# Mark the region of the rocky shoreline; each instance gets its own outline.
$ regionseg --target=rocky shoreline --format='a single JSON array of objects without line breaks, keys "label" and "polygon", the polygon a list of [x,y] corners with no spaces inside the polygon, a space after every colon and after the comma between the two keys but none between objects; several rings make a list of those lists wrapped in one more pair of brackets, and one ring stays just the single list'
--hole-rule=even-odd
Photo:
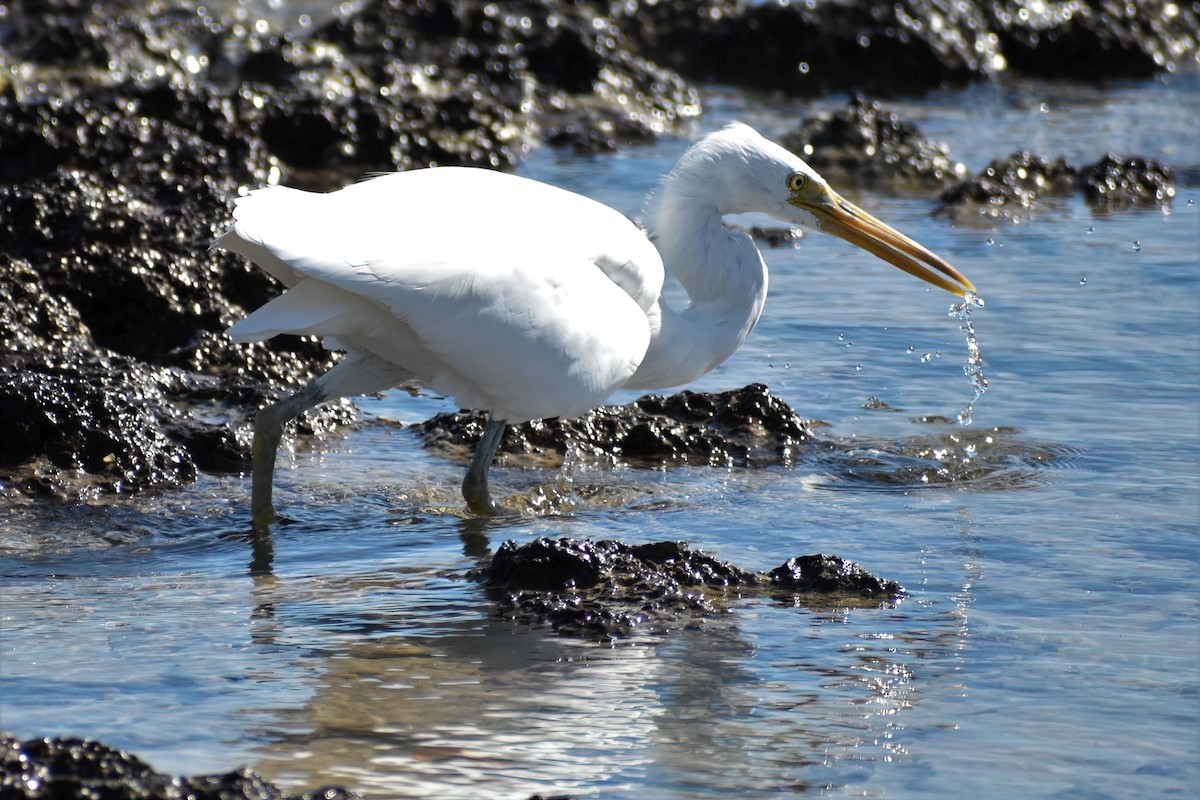
[{"label": "rocky shoreline", "polygon": [[[702,112],[702,81],[813,97],[833,91],[862,93],[842,111],[802,122],[785,143],[838,181],[926,192],[941,215],[1019,218],[1044,198],[1081,192],[1088,203],[1109,210],[1171,204],[1177,179],[1171,167],[1133,154],[1103,154],[1084,167],[1032,152],[999,155],[977,176],[886,106],[886,97],[1017,75],[1088,81],[1144,77],[1197,69],[1200,3],[1098,1],[1048,3],[921,0],[751,4],[729,0],[591,3],[537,0],[514,4],[451,0],[404,3],[376,0],[301,33],[262,33],[219,17],[200,2],[23,0],[0,18],[0,343],[0,498],[53,503],[176,490],[205,472],[243,471],[249,465],[250,423],[257,408],[309,382],[336,359],[314,341],[282,336],[266,344],[234,347],[222,330],[278,291],[267,277],[238,258],[209,248],[240,189],[274,181],[323,188],[367,172],[463,163],[509,170],[537,143],[602,153],[685,130]],[[673,543],[646,545],[541,540],[501,548],[491,568],[477,575],[499,613],[569,635],[615,637],[647,624],[674,627],[717,613],[726,591],[825,597],[821,602],[887,604],[903,590],[830,556],[795,558],[768,574],[750,573]],[[715,395],[648,396],[627,407],[600,409],[579,420],[535,422],[509,432],[504,451],[512,457],[561,458],[566,449],[656,469],[678,463],[745,466],[786,463],[798,448],[821,447],[804,421],[761,386]],[[162,776],[135,756],[86,739],[0,740],[0,798],[293,798],[249,771],[193,778]],[[436,417],[416,429],[428,445],[460,456],[479,434],[479,418],[466,413]],[[331,434],[358,419],[353,404],[341,401],[304,415],[296,435]],[[299,796],[334,800],[358,795],[326,787]]]},{"label": "rocky shoreline", "polygon": [[[41,1],[14,4],[0,31],[0,249],[5,255],[0,281],[0,409],[7,434],[0,445],[0,493],[70,501],[184,486],[200,471],[245,470],[254,409],[310,380],[336,359],[313,342],[283,336],[269,344],[235,348],[221,331],[274,293],[270,280],[237,258],[207,247],[228,221],[229,203],[239,190],[272,180],[323,186],[366,171],[455,164],[511,168],[536,140],[589,151],[610,150],[677,130],[701,113],[698,79],[808,93],[850,88],[888,93],[991,78],[1006,70],[1041,76],[1095,79],[1144,75],[1195,67],[1197,30],[1195,4],[1090,2],[1067,14],[1019,3],[865,2],[779,5],[730,2],[628,4],[522,3],[518,13],[480,2],[372,3],[299,35],[261,35],[217,17],[199,3]],[[1041,196],[1083,191],[1089,202],[1112,208],[1170,203],[1176,182],[1170,167],[1139,157],[1103,155],[1091,166],[1075,167],[1028,152],[997,159],[980,175],[970,177],[945,149],[878,103],[860,96],[844,112],[803,122],[786,143],[841,180],[937,190],[942,214],[1020,216]],[[356,419],[353,404],[342,402],[304,415],[298,434],[327,433]],[[692,461],[738,445],[706,436],[691,442],[659,437],[652,446]],[[644,420],[606,411],[610,435],[626,440]],[[1048,48],[1074,53],[1073,59],[1039,55]]]}]

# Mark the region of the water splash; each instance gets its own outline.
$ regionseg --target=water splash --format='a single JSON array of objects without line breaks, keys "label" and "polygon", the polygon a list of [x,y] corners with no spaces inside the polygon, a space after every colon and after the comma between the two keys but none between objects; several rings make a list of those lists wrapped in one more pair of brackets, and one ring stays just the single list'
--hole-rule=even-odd
[{"label": "water splash", "polygon": [[976,334],[971,317],[971,306],[984,307],[983,299],[975,295],[967,294],[961,302],[952,304],[947,315],[961,321],[960,330],[965,331],[967,347],[967,362],[964,366],[964,372],[970,380],[973,388],[973,396],[957,417],[959,423],[964,426],[972,425],[974,405],[988,389],[988,381],[983,370],[983,361]]}]

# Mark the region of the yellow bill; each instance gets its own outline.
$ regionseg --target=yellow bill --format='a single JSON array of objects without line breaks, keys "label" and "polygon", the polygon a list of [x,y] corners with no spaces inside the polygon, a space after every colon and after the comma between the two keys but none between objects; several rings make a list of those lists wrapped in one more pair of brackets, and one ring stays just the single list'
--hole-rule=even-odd
[{"label": "yellow bill", "polygon": [[793,195],[789,202],[812,213],[822,231],[839,237],[869,252],[906,272],[931,284],[959,296],[976,295],[975,286],[961,273],[946,261],[922,245],[889,226],[840,196],[826,186],[814,187],[810,182],[807,193]]}]

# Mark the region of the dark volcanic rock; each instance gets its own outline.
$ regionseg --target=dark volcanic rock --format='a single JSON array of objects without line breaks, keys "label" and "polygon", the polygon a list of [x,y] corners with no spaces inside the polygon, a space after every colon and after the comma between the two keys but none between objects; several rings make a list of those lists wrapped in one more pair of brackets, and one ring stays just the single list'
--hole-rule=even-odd
[{"label": "dark volcanic rock", "polygon": [[1176,193],[1176,179],[1172,169],[1162,163],[1138,157],[1125,158],[1110,153],[1094,164],[1081,168],[1079,177],[1087,201],[1094,206],[1111,210],[1117,210],[1132,207],[1161,207],[1169,205]]},{"label": "dark volcanic rock", "polygon": [[965,166],[950,159],[948,145],[923,138],[917,126],[900,118],[896,113],[882,107],[879,102],[858,96],[842,111],[805,120],[796,130],[781,139],[781,144],[802,157],[825,177],[835,183],[850,182],[873,186],[942,187],[967,174]]},{"label": "dark volcanic rock", "polygon": [[566,538],[541,538],[520,546],[508,540],[497,550],[489,567],[479,575],[505,616],[533,624],[547,624],[560,633],[608,640],[642,628],[658,630],[698,625],[707,617],[720,613],[728,602],[742,595],[769,595],[816,605],[876,605],[893,602],[904,593],[900,584],[875,577],[857,565],[835,556],[814,555],[794,558],[767,574],[747,571],[690,548],[683,542],[656,542],[637,546],[614,541],[582,541]]},{"label": "dark volcanic rock", "polygon": [[1115,77],[1138,77],[1197,66],[1200,3],[1163,0],[1133,3],[1122,0],[1069,0],[1065,2],[1031,2],[1027,0],[922,0],[826,2],[752,3],[738,0],[661,0],[655,3],[612,3],[614,15],[647,55],[688,75],[732,84],[814,95],[830,91],[913,92],[990,77],[1011,69],[1041,76],[1093,80]]},{"label": "dark volcanic rock", "polygon": [[[874,92],[919,91],[948,83],[961,83],[993,73],[994,44],[988,37],[979,10],[970,4],[916,0],[891,3],[861,1],[848,3],[750,3],[739,0],[666,0],[652,4],[639,4],[629,15],[638,21],[625,23],[649,56],[692,76],[751,87],[778,89],[809,96],[851,88]],[[942,6],[938,29],[926,24],[928,6]]]},{"label": "dark volcanic rock", "polygon": [[945,209],[950,209],[956,214],[977,210],[983,216],[1018,218],[1030,209],[1038,198],[1046,195],[1069,196],[1078,189],[1078,171],[1061,158],[1052,162],[1038,155],[1022,151],[1003,159],[995,159],[980,173],[956,184],[942,193],[940,199]]},{"label": "dark volcanic rock", "polygon": [[[665,0],[649,4],[525,0],[507,5],[479,0],[378,0],[359,5],[302,35],[252,33],[221,18],[202,2],[46,0],[8,4],[0,43],[0,228],[0,372],[5,386],[3,423],[29,426],[4,440],[0,485],[69,496],[177,485],[201,469],[239,469],[246,463],[249,414],[269,400],[308,381],[333,361],[315,342],[283,338],[266,345],[234,346],[221,331],[277,292],[271,281],[237,257],[207,249],[228,220],[228,204],[240,189],[266,182],[332,183],[373,170],[442,163],[512,166],[535,136],[592,152],[658,134],[699,113],[698,94],[665,63],[708,77],[805,92],[847,87],[911,90],[993,74],[1008,61],[1036,72],[1066,71],[1141,74],[1194,62],[1196,3],[1119,3],[1102,0],[1039,4],[945,0],[792,4]],[[758,399],[643,398],[629,416],[605,408],[579,421],[534,423],[507,437],[510,450],[561,456],[569,443],[586,454],[636,463],[785,464],[807,435],[799,421],[760,392]],[[958,169],[912,127],[865,100],[809,134],[814,161],[827,158],[869,180],[935,181]],[[1076,178],[1091,202],[1111,208],[1168,202],[1174,190],[1171,171],[1152,162],[1112,158],[1082,171]],[[985,207],[1022,207],[1046,187],[1019,183],[1012,191],[968,186],[959,191]],[[308,429],[324,430],[353,418],[348,403],[305,417]],[[431,438],[473,443],[477,422],[460,416]]]},{"label": "dark volcanic rock", "polygon": [[[200,469],[240,469],[248,456],[248,417],[256,408],[328,367],[332,358],[314,342],[284,337],[267,345],[233,346],[223,328],[279,291],[257,268],[208,246],[227,222],[229,201],[241,188],[287,177],[289,168],[364,171],[442,163],[512,166],[539,125],[557,139],[591,149],[610,148],[617,139],[656,135],[699,110],[697,95],[680,78],[629,51],[620,30],[581,7],[541,0],[499,12],[497,4],[459,0],[368,3],[304,37],[253,34],[218,17],[204,4],[115,0],[103,4],[52,0],[13,4],[4,22],[0,61],[13,66],[0,81],[0,276],[4,425],[23,426],[3,446],[0,486],[73,497],[179,484]],[[300,430],[322,430],[354,418],[346,403],[308,415]]]},{"label": "dark volcanic rock", "polygon": [[960,217],[974,213],[991,217],[1020,218],[1031,210],[1039,198],[1050,196],[1071,196],[1082,189],[1086,201],[1094,207],[1111,211],[1134,207],[1167,207],[1175,195],[1175,178],[1172,168],[1158,162],[1141,158],[1125,158],[1109,154],[1093,165],[1077,169],[1061,158],[1054,161],[1024,151],[992,162],[979,174],[955,184],[942,193],[940,213]]},{"label": "dark volcanic rock", "polygon": [[298,795],[288,794],[248,769],[217,775],[174,778],[157,772],[137,756],[90,739],[57,738],[33,739],[23,742],[9,735],[0,734],[0,796],[8,800],[67,800],[75,798],[96,798],[104,800],[272,800],[349,800],[362,796],[338,787],[325,787]]},{"label": "dark volcanic rock", "polygon": [[[569,448],[579,456],[653,468],[674,464],[697,464],[751,466],[792,462],[794,451],[812,439],[802,418],[759,383],[736,390],[714,394],[685,391],[670,396],[646,395],[625,406],[604,406],[573,420],[539,420],[508,428],[500,452],[561,460]],[[417,426],[428,446],[467,451],[477,444],[486,424],[486,415],[470,412],[439,415]]]},{"label": "dark volcanic rock", "polygon": [[151,406],[161,411],[168,403],[154,382],[137,382],[135,378],[116,387],[97,385],[86,378],[24,371],[0,373],[0,416],[4,421],[5,434],[0,449],[0,474],[16,475],[16,489],[28,495],[85,495],[100,492],[120,493],[182,484],[194,480],[197,468],[186,450],[167,439]]},{"label": "dark volcanic rock", "polygon": [[991,217],[1019,218],[1029,212],[1040,198],[1070,196],[1081,190],[1090,205],[1108,210],[1142,207],[1167,207],[1175,195],[1175,173],[1170,167],[1152,160],[1108,154],[1097,163],[1078,169],[1061,158],[1053,161],[1025,150],[993,161],[977,175],[968,176],[962,163],[953,161],[945,144],[923,139],[917,127],[875,101],[858,96],[839,112],[806,119],[796,130],[782,138],[780,142],[836,183],[847,182],[890,188],[942,188],[940,213],[960,217],[974,213]]},{"label": "dark volcanic rock", "polygon": [[879,578],[866,571],[859,565],[836,556],[827,556],[818,554],[793,558],[768,573],[772,583],[776,588],[798,592],[817,592],[831,594],[837,593],[867,599],[873,598],[888,599],[895,597],[904,590],[896,582]]},{"label": "dark volcanic rock", "polygon": [[991,0],[981,4],[990,30],[994,31],[1008,67],[1021,73],[1045,77],[1091,80],[1116,77],[1133,78],[1195,66],[1200,42],[1200,3],[1171,0],[1078,0],[1051,2],[1028,0]]},{"label": "dark volcanic rock", "polygon": [[[361,13],[335,21],[315,35],[323,41],[332,42],[357,55],[373,57],[373,62],[364,62],[365,71],[383,86],[397,61],[416,73],[422,87],[435,87],[435,93],[462,83],[462,75],[470,75],[464,100],[470,109],[494,96],[502,99],[503,108],[536,110],[550,142],[569,143],[588,149],[611,149],[617,140],[653,138],[685,119],[699,115],[699,95],[677,75],[652,63],[631,50],[621,27],[589,5],[540,0],[506,4],[460,0],[429,0],[421,3],[377,2],[368,4]],[[509,132],[513,127],[511,112],[501,121]]]},{"label": "dark volcanic rock", "polygon": [[[234,349],[225,336],[216,347],[213,337],[247,308],[259,305],[271,296],[270,282],[240,260],[207,250],[221,220],[225,197],[208,179],[160,169],[174,184],[154,184],[127,177],[128,183],[103,170],[61,169],[0,188],[0,248],[10,260],[0,266],[0,416],[6,431],[0,451],[0,481],[23,493],[71,498],[175,486],[193,479],[197,468],[242,468],[248,455],[248,414],[286,387],[304,382],[331,359],[316,343],[290,339],[273,345]],[[305,419],[308,429],[325,430],[354,418],[346,404],[320,410]],[[187,147],[168,139],[145,144],[133,157],[153,161],[156,148]],[[213,421],[221,408],[226,422]]]}]

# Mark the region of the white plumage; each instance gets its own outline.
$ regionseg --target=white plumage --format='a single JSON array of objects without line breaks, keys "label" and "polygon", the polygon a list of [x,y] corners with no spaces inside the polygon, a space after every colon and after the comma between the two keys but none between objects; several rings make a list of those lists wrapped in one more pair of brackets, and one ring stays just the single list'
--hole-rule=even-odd
[{"label": "white plumage", "polygon": [[[256,425],[253,513],[258,525],[274,517],[270,491],[276,447],[286,420],[327,399],[379,391],[403,383],[417,383],[454,398],[461,407],[489,411],[491,422],[463,486],[471,510],[487,514],[494,508],[487,487],[487,470],[506,423],[582,414],[621,388],[662,388],[690,381],[721,363],[744,341],[761,313],[767,290],[766,266],[749,236],[724,227],[723,215],[754,211],[840,235],[924,279],[962,295],[974,287],[943,260],[841,199],[802,160],[743,125],[733,125],[693,145],[667,178],[650,208],[650,238],[619,212],[587,198],[546,184],[483,169],[447,167],[383,175],[323,195],[278,186],[259,189],[236,201],[233,225],[216,244],[247,257],[284,284],[286,291],[229,329],[236,342],[260,341],[283,332],[319,336],[329,348],[347,351],[347,358],[306,389],[260,412]],[[665,267],[690,295],[687,309],[673,310],[660,300]]]}]

